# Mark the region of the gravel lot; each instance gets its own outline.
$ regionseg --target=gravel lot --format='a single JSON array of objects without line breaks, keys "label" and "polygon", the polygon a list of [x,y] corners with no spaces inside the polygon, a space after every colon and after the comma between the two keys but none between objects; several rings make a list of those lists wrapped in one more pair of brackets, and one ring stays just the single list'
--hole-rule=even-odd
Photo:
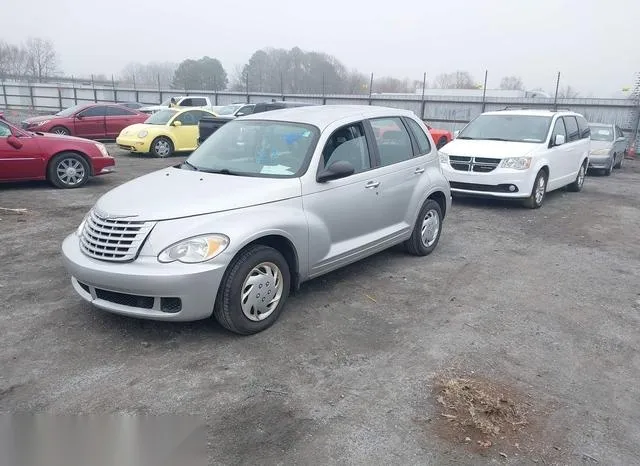
[{"label": "gravel lot", "polygon": [[[29,209],[23,216],[0,211],[0,303],[0,412],[195,414],[208,423],[210,462],[217,464],[553,464],[640,464],[640,226],[640,162],[627,161],[611,177],[589,176],[581,193],[556,192],[549,195],[543,208],[534,212],[507,203],[455,200],[437,251],[427,258],[414,258],[394,249],[302,286],[274,327],[261,334],[242,338],[226,332],[213,321],[173,324],[135,320],[96,311],[75,295],[61,261],[60,244],[102,193],[132,178],[179,161],[129,156],[111,147],[117,156],[117,173],[93,180],[81,190],[58,191],[41,182],[0,186],[0,207]],[[528,401],[528,425],[523,428],[518,446],[496,436],[491,447],[479,448],[444,419],[432,385],[442,374],[479,376]]]}]

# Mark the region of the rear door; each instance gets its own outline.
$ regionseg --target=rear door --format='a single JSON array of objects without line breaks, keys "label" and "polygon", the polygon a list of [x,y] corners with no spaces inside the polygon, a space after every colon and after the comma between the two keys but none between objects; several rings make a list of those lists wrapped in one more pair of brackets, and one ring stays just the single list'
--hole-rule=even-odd
[{"label": "rear door", "polygon": [[20,136],[18,140],[22,146],[17,148],[9,144],[8,138],[15,135],[10,127],[0,120],[0,180],[5,181],[14,180],[43,179],[45,175],[44,159],[41,153],[40,148],[35,138],[18,133],[14,136]]},{"label": "rear door", "polygon": [[112,106],[108,106],[106,109],[106,117],[105,121],[106,127],[106,137],[110,139],[115,139],[125,127],[129,126],[136,123],[136,113],[124,107]]},{"label": "rear door", "polygon": [[106,115],[107,107],[103,105],[96,105],[87,108],[77,113],[74,118],[74,135],[81,137],[95,139],[104,139],[106,136]]}]

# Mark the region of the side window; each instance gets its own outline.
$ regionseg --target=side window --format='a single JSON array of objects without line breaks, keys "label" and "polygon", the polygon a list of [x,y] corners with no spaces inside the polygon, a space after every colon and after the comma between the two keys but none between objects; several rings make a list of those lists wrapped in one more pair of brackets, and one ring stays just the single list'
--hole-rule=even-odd
[{"label": "side window", "polygon": [[107,107],[107,110],[106,115],[109,116],[130,116],[135,114],[135,113],[124,108],[114,107]]},{"label": "side window", "polygon": [[365,136],[364,129],[361,123],[357,123],[340,128],[333,133],[328,140],[323,150],[324,169],[336,161],[349,161],[354,167],[354,173],[358,173],[363,172],[371,168],[370,158]]},{"label": "side window", "polygon": [[590,136],[590,128],[585,118],[581,116],[578,116],[577,119],[580,134],[580,138],[589,138]]},{"label": "side window", "polygon": [[85,117],[98,117],[105,116],[106,114],[106,107],[102,106],[94,106],[80,112],[79,113],[80,116]]},{"label": "side window", "polygon": [[251,105],[247,105],[239,109],[240,110],[236,113],[239,115],[248,115],[252,113],[253,113],[253,108]]},{"label": "side window", "polygon": [[11,136],[12,133],[9,127],[3,123],[1,121],[0,124],[0,137],[2,137],[2,138]]},{"label": "side window", "polygon": [[199,121],[202,117],[203,112],[195,111],[187,111],[182,113],[176,117],[174,121],[180,121],[183,126],[192,126],[197,125]]},{"label": "side window", "polygon": [[207,102],[205,98],[193,98],[191,100],[192,102],[191,106],[206,106],[207,104]]},{"label": "side window", "polygon": [[571,142],[579,140],[580,138],[579,128],[575,116],[564,116],[564,121],[566,126],[567,136],[567,142]]},{"label": "side window", "polygon": [[418,123],[414,120],[410,118],[405,119],[417,142],[420,155],[423,155],[431,152],[431,146],[428,138],[424,131]]},{"label": "side window", "polygon": [[384,167],[390,165],[411,159],[413,155],[410,137],[400,118],[394,117],[389,118],[382,118],[370,120],[373,130],[380,158],[380,166]]},{"label": "side window", "polygon": [[191,98],[186,98],[181,101],[180,100],[179,106],[193,106]]},{"label": "side window", "polygon": [[567,136],[564,123],[562,118],[558,118],[555,123],[551,139],[552,144],[554,143],[557,135],[561,135],[564,136],[566,142],[567,140]]}]

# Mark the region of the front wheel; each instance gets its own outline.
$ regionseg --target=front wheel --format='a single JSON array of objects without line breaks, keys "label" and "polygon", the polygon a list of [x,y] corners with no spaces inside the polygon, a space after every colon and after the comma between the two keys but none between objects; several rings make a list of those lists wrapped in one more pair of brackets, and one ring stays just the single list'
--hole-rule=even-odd
[{"label": "front wheel", "polygon": [[436,247],[439,241],[442,229],[443,219],[442,210],[439,204],[432,199],[428,199],[423,205],[420,211],[411,236],[405,243],[405,247],[410,254],[417,256],[425,256],[431,253]]},{"label": "front wheel", "polygon": [[174,147],[172,141],[166,137],[162,136],[153,140],[151,147],[151,152],[155,157],[164,158],[168,157],[172,155],[174,151]]},{"label": "front wheel", "polygon": [[280,252],[273,248],[262,245],[253,245],[241,252],[231,263],[220,287],[214,308],[214,316],[221,325],[232,332],[244,335],[254,334],[263,331],[275,323],[281,313],[289,293],[290,285],[290,272],[288,264]]},{"label": "front wheel", "polygon": [[436,145],[438,150],[439,149],[440,149],[448,143],[447,138],[444,136],[442,136],[438,141]]},{"label": "front wheel", "polygon": [[90,175],[90,167],[87,161],[80,155],[76,153],[61,153],[54,157],[49,164],[47,176],[49,181],[56,187],[66,189],[82,187],[87,182]]},{"label": "front wheel", "polygon": [[584,182],[586,170],[586,161],[580,167],[575,181],[568,186],[568,190],[574,192],[578,192],[582,190]]},{"label": "front wheel", "polygon": [[533,186],[531,194],[525,201],[525,206],[533,209],[537,209],[541,207],[543,203],[546,194],[547,182],[547,175],[545,171],[541,170],[537,175],[535,180]]},{"label": "front wheel", "polygon": [[623,161],[625,156],[624,154],[624,152],[620,158],[619,162],[617,162],[614,166],[615,169],[621,169],[622,167]]}]

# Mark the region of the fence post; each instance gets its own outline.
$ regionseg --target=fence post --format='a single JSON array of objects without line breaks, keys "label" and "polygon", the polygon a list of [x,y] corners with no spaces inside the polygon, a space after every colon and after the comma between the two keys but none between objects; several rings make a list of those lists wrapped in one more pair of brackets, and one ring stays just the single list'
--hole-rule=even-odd
[{"label": "fence post", "polygon": [[485,111],[486,103],[486,92],[487,86],[488,70],[485,70],[484,84],[483,86],[482,105],[482,113],[486,112]]},{"label": "fence post", "polygon": [[59,108],[61,112],[63,110],[62,99],[62,94],[60,86],[59,85],[57,89],[58,94]]},{"label": "fence post", "polygon": [[283,73],[284,72],[280,71],[280,75],[281,93],[281,97],[283,101],[285,100],[284,91],[283,77]]},{"label": "fence post", "polygon": [[94,99],[94,103],[97,103],[98,101],[97,96],[97,92],[95,87],[95,83],[93,74],[92,73],[91,78],[93,91]]},{"label": "fence post", "polygon": [[2,89],[4,105],[7,109],[9,106],[7,96],[6,88],[4,78],[2,78]]},{"label": "fence post", "polygon": [[560,76],[560,72],[558,72],[554,99],[554,111],[557,111],[557,101],[559,89]]},{"label": "fence post", "polygon": [[371,73],[369,89],[369,97],[368,104],[371,105],[372,105],[372,98],[371,100],[372,93],[373,79],[374,75],[375,74]]},{"label": "fence post", "polygon": [[246,94],[246,103],[250,103],[249,84],[249,75],[248,70],[245,76]]},{"label": "fence post", "polygon": [[326,105],[326,101],[325,84],[325,73],[323,73],[322,78],[322,105]]},{"label": "fence post", "polygon": [[29,90],[31,105],[31,107],[34,111],[35,109],[35,103],[34,99],[33,86],[31,82],[31,81],[28,82],[29,86]]},{"label": "fence post", "polygon": [[75,79],[73,75],[72,76],[72,85],[73,89],[74,105],[77,105],[78,103],[77,95],[77,91],[75,87]]},{"label": "fence post", "polygon": [[425,107],[426,107],[425,103],[425,99],[426,79],[426,72],[424,72],[423,77],[422,93],[421,100],[421,112],[420,119],[424,121]]},{"label": "fence post", "polygon": [[160,75],[158,72],[157,77],[157,82],[159,95],[159,99],[160,99],[159,103],[162,104],[163,100],[163,93],[161,88]]},{"label": "fence post", "polygon": [[113,74],[112,75],[112,83],[113,93],[114,103],[117,103],[118,101],[117,95],[117,91]]}]

